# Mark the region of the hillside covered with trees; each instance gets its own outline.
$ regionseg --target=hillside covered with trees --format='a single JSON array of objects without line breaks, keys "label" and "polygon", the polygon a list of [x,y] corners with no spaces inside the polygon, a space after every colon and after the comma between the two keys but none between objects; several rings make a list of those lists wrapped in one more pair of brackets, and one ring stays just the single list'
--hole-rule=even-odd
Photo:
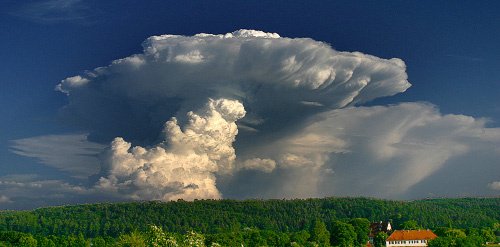
[{"label": "hillside covered with trees", "polygon": [[[315,220],[326,222],[358,218],[366,219],[371,222],[382,221],[390,221],[397,230],[407,221],[416,220],[422,228],[435,229],[439,227],[446,227],[466,229],[472,227],[476,228],[491,227],[500,221],[500,198],[427,199],[412,201],[397,201],[362,198],[323,198],[325,199],[287,200],[248,200],[244,201],[224,200],[198,200],[191,202],[181,200],[169,202],[148,202],[102,203],[42,208],[31,211],[0,211],[0,231],[14,231],[44,236],[64,236],[81,234],[87,238],[103,237],[108,236],[115,238],[135,230],[145,232],[150,225],[156,225],[166,232],[183,234],[193,231],[203,234],[212,234],[236,231],[247,228],[280,232],[297,232],[308,229]],[[327,229],[332,226],[327,224]]]}]

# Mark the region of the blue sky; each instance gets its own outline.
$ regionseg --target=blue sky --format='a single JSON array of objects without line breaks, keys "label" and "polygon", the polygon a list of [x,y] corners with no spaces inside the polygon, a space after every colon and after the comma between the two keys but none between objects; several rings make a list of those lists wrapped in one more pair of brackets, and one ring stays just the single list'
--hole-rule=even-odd
[{"label": "blue sky", "polygon": [[[19,209],[80,202],[156,199],[168,200],[180,197],[282,198],[334,196],[366,196],[395,199],[412,199],[430,196],[498,196],[500,185],[499,161],[500,93],[500,19],[497,13],[500,5],[498,1],[315,1],[274,1],[266,3],[259,1],[140,1],[95,1],[73,0],[12,1],[2,2],[0,26],[2,37],[0,41],[0,102],[3,107],[0,113],[0,187],[0,209]],[[188,176],[206,176],[214,183],[203,186],[196,182],[179,181],[185,184],[178,188],[163,184],[145,188],[139,192],[121,187],[130,177],[111,184],[114,170],[100,169],[100,165],[108,161],[117,166],[118,153],[101,153],[117,136],[147,149],[161,142],[152,138],[162,135],[158,123],[146,125],[132,119],[131,110],[155,120],[158,113],[162,123],[176,116],[182,128],[190,128],[186,123],[186,113],[212,107],[206,100],[216,95],[203,94],[206,89],[194,90],[195,96],[179,92],[162,103],[162,108],[144,99],[122,103],[132,98],[110,91],[81,91],[82,95],[112,94],[111,99],[90,103],[91,98],[68,95],[54,89],[62,80],[76,76],[88,77],[87,71],[110,65],[112,61],[144,53],[141,45],[150,36],[168,34],[191,36],[199,33],[226,34],[241,29],[257,30],[279,34],[276,47],[283,38],[306,38],[330,45],[332,51],[359,52],[377,57],[376,64],[395,58],[401,59],[406,66],[403,70],[411,86],[407,90],[391,91],[393,84],[383,87],[384,93],[365,96],[374,100],[345,106],[314,95],[295,92],[292,97],[274,88],[251,97],[262,103],[240,100],[247,113],[245,118],[235,120],[240,130],[233,145],[225,143],[236,155],[236,160],[228,160],[235,168],[228,177],[218,169]],[[399,192],[383,187],[384,192],[369,191],[370,183],[355,187],[354,180],[375,181],[387,178],[394,170],[401,176],[414,176],[410,171],[421,174],[411,183],[388,179],[393,185],[405,188]],[[318,155],[309,157],[290,145],[303,141],[315,149]],[[391,139],[387,150],[373,150],[366,140]],[[330,126],[340,126],[345,132],[330,130],[331,140],[307,139],[315,132],[321,137]],[[302,105],[315,105],[321,108],[287,108],[286,102],[303,96]],[[291,157],[312,167],[307,174],[285,161]],[[140,78],[146,76],[142,72],[135,74],[108,67],[109,73]],[[57,198],[48,195],[29,196],[45,185],[51,193],[64,195]],[[435,148],[423,148],[417,155],[404,146],[410,142]],[[114,107],[113,115],[102,116],[91,112]],[[84,121],[97,123],[106,118],[131,122],[103,122],[99,128]],[[319,141],[332,141],[333,149],[315,146]],[[202,49],[195,47],[187,58],[193,60]],[[233,101],[216,101],[218,105],[236,107]],[[86,109],[90,112],[88,117],[70,115]],[[176,181],[171,170],[163,180]],[[464,178],[464,188],[455,186],[459,178]],[[379,77],[394,69],[382,67]],[[422,157],[429,157],[428,165],[420,164]],[[69,113],[60,109],[72,102]],[[286,184],[289,178],[296,178],[297,184]],[[293,121],[292,127],[282,127],[286,121]],[[105,86],[107,77],[96,76]],[[291,148],[275,150],[276,144]],[[283,155],[274,156],[261,147]],[[144,106],[156,111],[143,113]],[[376,168],[380,173],[375,174],[366,172]],[[206,77],[220,78],[210,72]],[[204,87],[190,81],[192,87]],[[129,83],[143,83],[141,78]],[[234,123],[224,117],[229,127]],[[24,191],[14,186],[24,184]],[[395,137],[394,128],[402,131]],[[80,190],[79,196],[68,194]],[[380,119],[393,119],[389,124]],[[401,118],[410,120],[396,124]],[[374,82],[378,77],[368,74]],[[178,86],[187,83],[179,79]],[[120,90],[134,90],[135,86]],[[271,102],[275,107],[264,107]],[[181,101],[190,97],[192,102]],[[159,146],[171,150],[172,146]],[[160,75],[169,78],[170,73]],[[421,119],[433,119],[431,123]],[[78,165],[66,165],[71,161]]]}]

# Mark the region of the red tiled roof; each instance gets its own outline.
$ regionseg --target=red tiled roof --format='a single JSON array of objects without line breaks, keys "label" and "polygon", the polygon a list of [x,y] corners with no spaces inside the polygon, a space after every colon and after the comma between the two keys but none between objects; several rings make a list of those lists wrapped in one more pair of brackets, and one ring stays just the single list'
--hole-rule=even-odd
[{"label": "red tiled roof", "polygon": [[366,242],[368,243],[364,246],[367,247],[373,247],[373,246],[370,242]]},{"label": "red tiled roof", "polygon": [[399,231],[394,231],[391,235],[386,241],[410,240],[418,240],[429,239],[433,239],[437,238],[437,234],[436,236],[432,231],[428,230],[401,230]]}]

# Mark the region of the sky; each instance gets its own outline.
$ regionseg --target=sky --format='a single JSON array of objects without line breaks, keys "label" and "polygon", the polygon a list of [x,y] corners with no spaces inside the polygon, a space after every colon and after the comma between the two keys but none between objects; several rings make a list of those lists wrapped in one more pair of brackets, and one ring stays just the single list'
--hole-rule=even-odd
[{"label": "sky", "polygon": [[499,1],[239,1],[115,1],[57,0],[15,1],[5,0],[0,11],[0,100],[0,209],[26,210],[41,207],[83,203],[183,199],[310,198],[356,196],[401,200],[411,200],[432,197],[500,196],[500,31]]}]

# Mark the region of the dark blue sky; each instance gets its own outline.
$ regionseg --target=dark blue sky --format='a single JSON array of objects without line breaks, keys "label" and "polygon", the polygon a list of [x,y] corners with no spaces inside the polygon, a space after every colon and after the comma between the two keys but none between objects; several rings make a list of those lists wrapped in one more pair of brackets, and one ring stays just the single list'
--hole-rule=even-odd
[{"label": "dark blue sky", "polygon": [[141,43],[150,36],[165,34],[193,35],[199,33],[223,34],[244,28],[276,33],[283,37],[306,37],[329,44],[338,51],[360,52],[387,59],[400,57],[407,65],[408,81],[413,85],[405,92],[364,104],[368,106],[424,101],[436,105],[442,114],[462,114],[473,118],[489,118],[488,128],[500,126],[500,2],[496,1],[255,1],[129,1],[66,0],[18,1],[5,0],[0,10],[0,105],[0,177],[12,174],[35,173],[54,178],[65,175],[61,170],[38,164],[36,158],[24,157],[11,152],[13,140],[53,134],[84,133],[84,130],[62,124],[57,117],[57,110],[68,103],[66,95],[53,89],[64,79],[98,67],[108,65],[111,61],[142,52]]}]

